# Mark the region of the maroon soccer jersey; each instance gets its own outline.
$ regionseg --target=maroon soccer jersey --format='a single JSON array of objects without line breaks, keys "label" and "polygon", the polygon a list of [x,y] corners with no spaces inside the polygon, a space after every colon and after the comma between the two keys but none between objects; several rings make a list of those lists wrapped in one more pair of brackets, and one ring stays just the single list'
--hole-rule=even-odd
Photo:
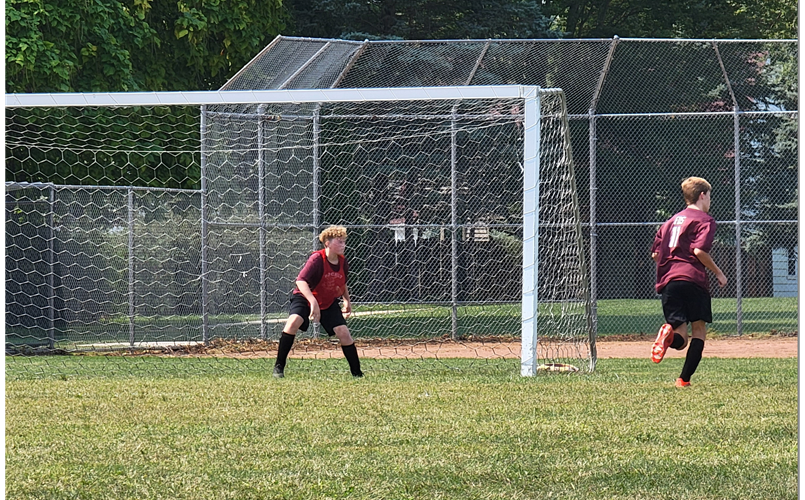
[{"label": "maroon soccer jersey", "polygon": [[[295,281],[305,281],[309,286],[321,309],[327,309],[335,300],[343,295],[346,285],[348,267],[345,257],[339,255],[339,263],[334,265],[327,260],[325,250],[323,249],[311,254]],[[296,287],[292,293],[299,294],[302,293]]]},{"label": "maroon soccer jersey", "polygon": [[693,253],[696,248],[709,253],[711,249],[716,229],[716,223],[712,216],[700,210],[687,208],[671,218],[661,226],[655,237],[651,252],[659,254],[657,266],[656,289],[658,293],[671,281],[687,281],[695,283],[705,290],[709,290],[709,282],[705,267]]}]

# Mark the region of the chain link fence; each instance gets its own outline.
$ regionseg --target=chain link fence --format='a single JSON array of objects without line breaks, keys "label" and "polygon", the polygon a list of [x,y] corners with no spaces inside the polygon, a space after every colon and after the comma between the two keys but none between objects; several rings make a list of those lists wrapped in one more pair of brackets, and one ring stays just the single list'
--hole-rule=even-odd
[{"label": "chain link fence", "polygon": [[[518,358],[522,323],[524,242],[539,228],[539,260],[531,263],[540,311],[538,357],[551,363],[572,360],[591,370],[595,363],[587,258],[571,153],[566,105],[561,90],[528,89],[499,87],[486,89],[487,98],[368,100],[295,103],[291,94],[285,103],[208,104],[193,106],[10,107],[7,117],[8,170],[23,179],[30,174],[108,180],[111,185],[74,185],[16,180],[6,183],[7,237],[7,352],[16,353],[168,349],[181,345],[257,342],[249,351],[271,351],[283,330],[289,296],[297,274],[311,251],[319,249],[318,234],[326,225],[345,225],[349,232],[349,287],[354,306],[349,328],[365,354],[375,349],[377,357]],[[333,357],[334,344],[323,341],[315,325],[313,331],[299,335],[295,356]],[[136,182],[181,185],[193,170],[198,172],[201,190],[120,185],[114,174],[142,175]],[[525,178],[539,184],[524,207]],[[496,97],[501,91],[516,92],[513,98]],[[524,234],[524,214],[534,227]],[[106,98],[85,94],[88,101]]]},{"label": "chain link fence", "polygon": [[[277,37],[271,46],[225,85],[225,89],[269,88],[296,84],[334,45],[343,48],[340,73],[319,74],[318,86],[343,88],[515,84],[562,88],[567,96],[574,156],[584,223],[588,229],[592,268],[592,293],[598,334],[653,334],[663,316],[653,288],[655,268],[648,252],[655,231],[666,218],[684,207],[679,184],[691,174],[707,178],[714,187],[712,214],[720,225],[712,255],[731,281],[726,288],[710,287],[715,299],[713,331],[730,334],[792,334],[797,330],[798,224],[798,48],[796,40],[690,40],[662,39],[508,40],[386,41],[347,42],[343,41]],[[306,47],[312,56],[298,59],[283,83],[273,80],[287,53]],[[259,83],[253,75],[264,75]]]},{"label": "chain link fence", "polygon": [[[494,135],[518,126],[519,109],[501,105],[478,112],[447,109],[440,113],[384,108],[352,115],[352,136],[343,136],[345,109],[301,105],[247,110],[230,107],[147,107],[116,117],[100,108],[79,113],[67,108],[48,118],[39,110],[6,110],[6,345],[57,345],[59,339],[90,348],[111,336],[123,346],[154,339],[172,343],[226,337],[273,339],[280,334],[288,292],[305,255],[314,249],[314,233],[325,224],[351,221],[349,247],[354,260],[354,295],[368,311],[385,311],[350,325],[358,336],[377,337],[394,317],[397,329],[415,337],[436,331],[455,336],[519,336],[522,248],[522,170],[511,170],[519,146]],[[351,42],[278,37],[223,88],[227,90],[258,89],[396,87],[510,84],[562,87],[566,95],[583,241],[589,263],[591,312],[598,335],[654,333],[662,319],[649,250],[656,228],[684,205],[678,184],[689,175],[703,176],[714,186],[712,213],[720,225],[712,254],[731,281],[724,290],[714,286],[714,332],[789,335],[797,331],[798,51],[796,41],[572,40]],[[466,124],[484,122],[477,115],[497,115],[505,125],[483,126],[483,136],[464,129],[451,144],[450,129],[463,112]],[[380,116],[403,115],[407,139],[399,141]],[[314,179],[314,163],[334,165],[333,173]],[[452,156],[473,170],[444,171]],[[232,131],[246,112],[263,116]],[[500,357],[516,354],[509,347],[492,347]],[[539,286],[557,286],[559,279],[541,281]]]}]

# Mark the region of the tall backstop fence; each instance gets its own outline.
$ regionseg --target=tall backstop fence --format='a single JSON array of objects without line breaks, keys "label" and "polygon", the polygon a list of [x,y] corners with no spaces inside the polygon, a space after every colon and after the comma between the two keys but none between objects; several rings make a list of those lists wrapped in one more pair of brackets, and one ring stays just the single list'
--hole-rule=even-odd
[{"label": "tall backstop fence", "polygon": [[[587,241],[581,222],[564,94],[559,90],[512,86],[401,89],[149,94],[81,94],[70,96],[8,96],[7,101],[7,170],[61,177],[64,182],[89,178],[107,180],[111,185],[6,182],[7,352],[15,353],[138,350],[223,342],[275,342],[281,334],[295,277],[311,252],[319,248],[317,234],[332,223],[348,229],[349,288],[354,314],[348,326],[367,356],[373,348],[378,357],[521,357],[524,375],[534,374],[538,362],[565,363],[592,371],[595,357]],[[321,335],[315,328],[298,341],[297,355]],[[199,176],[200,190],[180,187],[194,171]],[[313,342],[308,351],[318,355],[330,345]],[[131,180],[152,186],[118,185]]]},{"label": "tall backstop fence", "polygon": [[798,265],[798,45],[797,40],[581,39],[525,40],[356,41],[278,37],[222,88],[229,90],[265,88],[340,88],[518,84],[562,88],[566,94],[583,225],[590,228],[592,295],[598,334],[655,333],[659,309],[644,310],[643,301],[654,300],[654,264],[648,252],[657,225],[684,206],[679,186],[683,178],[693,175],[706,177],[714,187],[712,213],[720,225],[712,254],[731,280],[725,290],[712,285],[715,301],[713,330],[723,333],[795,332]]},{"label": "tall backstop fence", "polygon": [[[356,111],[341,104],[271,104],[143,105],[133,93],[134,106],[96,102],[97,107],[6,108],[6,346],[13,351],[30,344],[58,348],[60,339],[89,350],[114,342],[127,346],[230,338],[272,340],[281,332],[288,292],[319,228],[333,222],[348,225],[352,292],[360,307],[350,325],[357,335],[372,339],[392,330],[420,340],[438,333],[449,339],[495,339],[477,349],[491,349],[492,356],[520,356],[523,273],[523,118],[522,103],[503,100],[469,112],[454,104],[433,109],[375,104]],[[716,334],[793,334],[797,331],[798,121],[797,43],[790,40],[490,40],[359,42],[278,37],[223,88],[228,96],[265,89],[353,89],[369,97],[429,86],[537,85],[564,89],[570,145],[557,164],[572,156],[572,179],[560,169],[554,182],[573,187],[572,201],[540,190],[541,199],[579,210],[580,230],[556,238],[566,244],[538,256],[565,260],[584,250],[577,276],[589,275],[589,285],[558,279],[535,282],[547,298],[574,288],[573,304],[589,302],[589,312],[571,314],[575,332],[589,319],[593,335],[654,333],[663,316],[654,289],[654,265],[648,253],[657,226],[683,206],[679,185],[689,175],[705,176],[713,186],[712,214],[720,224],[712,254],[731,282],[724,290],[712,285]],[[594,343],[584,339],[576,350],[594,363]],[[555,310],[539,311],[547,321]],[[559,212],[564,221],[577,215]],[[517,353],[506,341],[516,340]]]}]

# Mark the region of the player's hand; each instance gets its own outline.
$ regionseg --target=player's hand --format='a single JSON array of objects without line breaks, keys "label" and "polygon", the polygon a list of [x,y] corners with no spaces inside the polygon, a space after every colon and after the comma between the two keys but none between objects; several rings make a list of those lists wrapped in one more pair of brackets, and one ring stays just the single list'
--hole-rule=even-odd
[{"label": "player's hand", "polygon": [[723,288],[728,283],[728,279],[727,278],[722,271],[716,275],[718,282],[719,286]]},{"label": "player's hand", "polygon": [[318,302],[314,299],[310,304],[311,311],[310,318],[313,322],[319,322],[321,317],[321,311]]},{"label": "player's hand", "polygon": [[342,312],[345,319],[349,318],[352,312],[351,304],[349,300],[345,300],[344,299],[343,304]]}]

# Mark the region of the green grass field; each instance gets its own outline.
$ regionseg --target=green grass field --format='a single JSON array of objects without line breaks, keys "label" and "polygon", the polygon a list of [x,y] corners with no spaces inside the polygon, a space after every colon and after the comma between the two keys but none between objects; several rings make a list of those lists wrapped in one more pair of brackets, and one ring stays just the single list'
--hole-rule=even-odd
[{"label": "green grass field", "polygon": [[[414,304],[379,304],[354,307],[357,314],[348,322],[352,335],[356,338],[438,337],[451,331],[451,308],[442,306]],[[641,300],[620,299],[598,301],[598,336],[655,334],[663,320],[660,300]],[[797,331],[797,297],[785,298],[747,298],[742,301],[743,334],[789,334]],[[519,336],[521,329],[521,312],[519,304],[458,307],[458,336]],[[136,342],[166,341],[171,342],[202,341],[201,319],[198,315],[138,318],[135,333]],[[96,324],[79,324],[68,331],[56,332],[56,347],[72,349],[103,342],[129,342],[128,317],[121,316]],[[260,317],[256,315],[218,315],[211,318],[210,337],[234,337],[260,337]],[[736,299],[713,298],[714,322],[707,327],[712,334],[733,335],[737,333],[736,312]],[[49,331],[40,329],[10,329],[6,333],[7,342],[18,345],[25,344],[41,345],[47,343]],[[268,335],[272,338],[279,338],[286,313],[272,313],[268,318]],[[542,304],[539,312],[549,314],[550,304]]]},{"label": "green grass field", "polygon": [[[266,360],[218,360],[213,363],[233,364],[228,373],[204,370],[211,360],[138,358],[128,374],[104,375],[103,367],[111,358],[58,356],[32,359],[6,358],[6,498],[11,499],[483,499],[792,499],[797,497],[798,462],[797,359],[704,359],[688,390],[672,387],[683,360],[670,359],[657,366],[646,360],[600,360],[595,374],[519,377],[517,361],[467,362],[461,370],[446,370],[434,365],[425,370],[412,361],[408,370],[390,370],[385,361],[365,360],[367,378],[353,381],[343,365],[336,371],[318,361],[294,361],[283,381],[268,377]],[[20,365],[41,364],[36,377],[13,378]]]}]

